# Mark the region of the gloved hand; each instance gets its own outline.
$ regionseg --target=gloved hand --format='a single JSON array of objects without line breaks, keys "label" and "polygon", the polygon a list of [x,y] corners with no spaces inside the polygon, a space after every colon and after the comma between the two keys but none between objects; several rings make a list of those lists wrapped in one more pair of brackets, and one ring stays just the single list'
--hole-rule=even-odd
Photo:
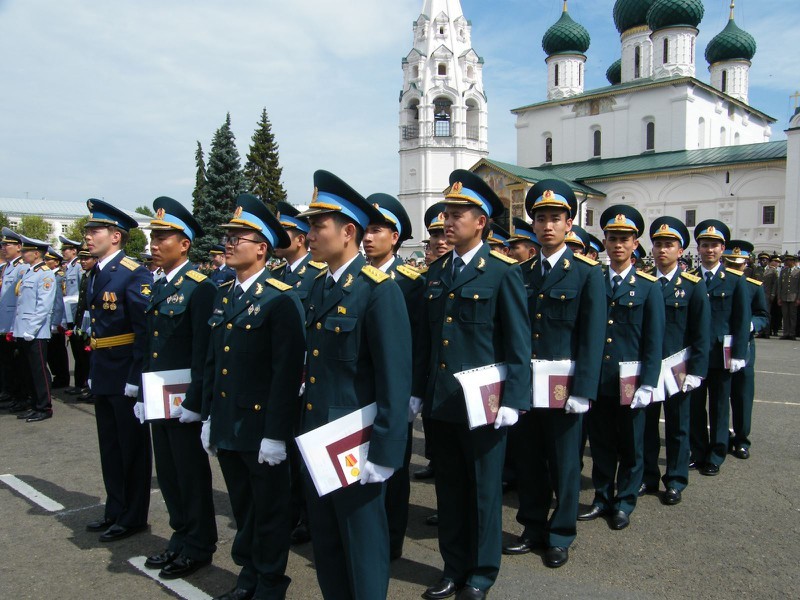
[{"label": "gloved hand", "polygon": [[687,393],[699,388],[702,383],[703,378],[693,375],[687,374],[682,387],[681,390],[683,393]]},{"label": "gloved hand", "polygon": [[198,413],[189,410],[182,406],[179,406],[180,412],[178,417],[180,423],[188,423],[197,422],[201,421],[201,415]]},{"label": "gloved hand", "polygon": [[413,422],[422,409],[422,399],[415,396],[411,396],[409,402],[409,408],[408,419],[409,423]]},{"label": "gloved hand", "polygon": [[216,447],[212,446],[210,442],[210,416],[205,422],[204,420],[201,430],[201,442],[206,453],[210,456],[216,456],[217,452]]},{"label": "gloved hand", "polygon": [[631,405],[631,409],[643,408],[649,405],[652,399],[653,386],[643,385],[636,390]]},{"label": "gloved hand", "polygon": [[754,325],[751,321],[750,326],[750,332],[752,333],[754,330]]},{"label": "gloved hand", "polygon": [[137,402],[134,404],[133,411],[135,416],[141,424],[145,424],[145,417],[144,402]]},{"label": "gloved hand", "polygon": [[129,384],[126,383],[124,393],[125,397],[137,398],[138,394],[139,387],[135,385]]},{"label": "gloved hand", "polygon": [[51,333],[56,334],[54,333],[59,333],[59,326],[54,326],[56,325],[52,326],[51,327]]},{"label": "gloved hand", "polygon": [[87,379],[87,385],[90,390],[91,390],[92,386],[92,381],[91,379]]},{"label": "gloved hand", "polygon": [[590,402],[588,398],[572,396],[570,396],[565,405],[565,412],[572,414],[582,414],[588,412],[590,406]]},{"label": "gloved hand", "polygon": [[306,381],[302,382],[299,391],[298,396],[302,397],[304,395],[305,389],[305,382]]},{"label": "gloved hand", "polygon": [[264,438],[261,441],[258,457],[258,462],[261,463],[267,462],[269,466],[274,466],[279,464],[287,458],[286,443],[283,441]]},{"label": "gloved hand", "polygon": [[23,333],[23,338],[24,340],[29,342],[34,340],[35,338],[36,337],[32,334],[28,333]]},{"label": "gloved hand", "polygon": [[731,373],[735,373],[739,371],[745,367],[746,363],[746,359],[731,359],[731,363],[730,370]]},{"label": "gloved hand", "polygon": [[390,467],[386,467],[372,463],[368,459],[364,465],[360,481],[363,486],[369,483],[383,483],[391,477],[395,470]]},{"label": "gloved hand", "polygon": [[512,426],[517,423],[519,416],[519,410],[509,407],[501,406],[498,411],[494,424],[494,428],[498,429],[502,427]]}]

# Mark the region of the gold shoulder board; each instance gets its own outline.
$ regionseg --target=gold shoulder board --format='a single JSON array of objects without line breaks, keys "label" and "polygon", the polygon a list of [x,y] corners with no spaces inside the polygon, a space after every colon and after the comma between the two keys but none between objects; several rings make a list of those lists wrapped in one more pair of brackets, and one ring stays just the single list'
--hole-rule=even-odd
[{"label": "gold shoulder board", "polygon": [[758,286],[764,285],[763,284],[761,281],[748,277],[747,280],[749,282]]},{"label": "gold shoulder board", "polygon": [[418,272],[421,274],[426,274],[429,268],[426,264],[418,269]]},{"label": "gold shoulder board", "polygon": [[741,277],[743,274],[742,272],[735,270],[726,268],[725,271],[731,274]]},{"label": "gold shoulder board", "polygon": [[201,282],[208,278],[200,272],[194,270],[190,270],[185,274],[188,278],[193,280],[199,283]]},{"label": "gold shoulder board", "polygon": [[140,266],[139,263],[129,257],[124,257],[120,262],[121,265],[132,271],[136,270]]},{"label": "gold shoulder board", "polygon": [[325,269],[327,268],[327,264],[322,262],[310,261],[309,261],[308,265],[313,267],[319,270]]},{"label": "gold shoulder board", "polygon": [[50,271],[50,267],[46,265],[42,265],[41,268],[41,270],[46,271]]},{"label": "gold shoulder board", "polygon": [[684,273],[680,273],[680,277],[686,280],[696,284],[697,283],[701,280],[701,278],[688,272],[682,272]]},{"label": "gold shoulder board", "polygon": [[518,264],[518,261],[503,254],[491,249],[490,254],[496,258],[508,264]]},{"label": "gold shoulder board", "polygon": [[315,279],[317,279],[326,275],[327,273],[327,267],[325,268],[323,268],[320,273],[316,275]]},{"label": "gold shoulder board", "polygon": [[377,268],[367,265],[362,268],[362,272],[368,277],[377,283],[381,283],[390,278],[387,274]]},{"label": "gold shoulder board", "polygon": [[283,261],[279,263],[270,268],[270,271],[275,271],[286,266],[287,265],[287,261]]},{"label": "gold shoulder board", "polygon": [[271,285],[276,288],[282,292],[292,289],[292,286],[286,284],[274,278],[267,278],[266,283]]},{"label": "gold shoulder board", "polygon": [[599,262],[592,259],[582,254],[574,254],[574,257],[579,260],[588,264],[591,266],[595,266],[599,264]]},{"label": "gold shoulder board", "polygon": [[396,270],[410,279],[415,280],[420,277],[420,273],[411,267],[404,265],[399,265]]},{"label": "gold shoulder board", "polygon": [[235,278],[219,285],[219,288],[227,288],[231,286],[236,282]]},{"label": "gold shoulder board", "polygon": [[652,282],[657,282],[657,279],[651,275],[643,271],[637,270],[636,272],[638,276],[642,277],[643,278]]}]

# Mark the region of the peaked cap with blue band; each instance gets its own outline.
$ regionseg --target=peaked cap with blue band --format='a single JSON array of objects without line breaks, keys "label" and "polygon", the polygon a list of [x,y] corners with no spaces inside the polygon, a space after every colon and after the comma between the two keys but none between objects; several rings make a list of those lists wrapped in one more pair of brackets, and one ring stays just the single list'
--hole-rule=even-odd
[{"label": "peaked cap with blue band", "polygon": [[2,240],[0,243],[6,243],[21,244],[21,235],[7,227],[2,227]]},{"label": "peaked cap with blue band", "polygon": [[641,244],[634,249],[632,254],[637,260],[644,261],[647,256],[648,252],[646,248]]},{"label": "peaked cap with blue band", "polygon": [[286,230],[295,229],[302,233],[307,234],[311,230],[307,219],[298,217],[300,211],[295,207],[287,202],[281,201],[276,204],[277,213],[277,217],[282,227]]},{"label": "peaked cap with blue band", "polygon": [[634,233],[637,239],[644,233],[644,219],[638,210],[628,205],[613,205],[605,210],[600,217],[600,223],[604,232],[613,232],[617,231]]},{"label": "peaked cap with blue band", "polygon": [[709,219],[703,221],[697,225],[694,231],[695,240],[699,242],[704,239],[715,240],[727,245],[730,238],[730,229],[722,222],[715,219]]},{"label": "peaked cap with blue band", "polygon": [[505,208],[501,200],[486,182],[473,172],[462,169],[457,169],[451,173],[449,179],[450,187],[445,196],[444,204],[449,205],[474,206],[480,208],[488,217],[496,219],[503,215]]},{"label": "peaked cap with blue band", "polygon": [[737,263],[742,263],[748,258],[754,250],[753,244],[747,241],[741,240],[730,240],[723,253],[722,258],[729,261]]},{"label": "peaked cap with blue band", "polygon": [[155,218],[151,220],[146,229],[157,231],[174,231],[182,233],[193,243],[196,237],[201,237],[205,234],[202,228],[188,209],[179,202],[169,197],[159,197],[153,201],[153,207],[156,212]]},{"label": "peaked cap with blue band", "polygon": [[567,232],[565,242],[568,243],[579,244],[583,247],[584,251],[590,247],[590,239],[587,231],[579,226],[573,224],[571,230]]},{"label": "peaked cap with blue band", "polygon": [[674,239],[678,240],[684,250],[687,248],[691,240],[689,232],[685,225],[679,219],[669,216],[662,216],[654,220],[650,227],[649,233],[651,241],[655,242],[658,239]]},{"label": "peaked cap with blue band", "polygon": [[61,244],[61,250],[68,249],[73,249],[77,250],[81,248],[82,242],[69,239],[62,235],[58,238]]},{"label": "peaked cap with blue band", "polygon": [[379,210],[383,217],[383,220],[376,223],[386,222],[395,228],[399,235],[399,243],[412,238],[412,228],[410,220],[405,209],[399,201],[393,196],[383,193],[376,193],[367,197],[367,202]]},{"label": "peaked cap with blue band", "polygon": [[224,254],[225,250],[224,245],[220,244],[214,244],[209,251],[209,254]]},{"label": "peaked cap with blue band", "polygon": [[308,209],[298,216],[303,217],[309,217],[321,214],[337,212],[350,219],[364,231],[371,222],[381,222],[384,218],[379,211],[367,202],[365,198],[340,178],[327,171],[319,170],[314,173],[314,193]]},{"label": "peaked cap with blue band", "polygon": [[33,238],[28,237],[24,235],[20,234],[19,236],[21,241],[23,251],[28,250],[40,250],[43,254],[46,253],[49,247],[49,243],[45,241]]},{"label": "peaked cap with blue band", "polygon": [[444,222],[443,213],[445,206],[443,202],[438,202],[426,210],[424,217],[426,227],[428,231],[443,229],[444,227]]},{"label": "peaked cap with blue band", "polygon": [[512,221],[513,231],[508,241],[511,243],[519,241],[528,241],[540,246],[541,246],[534,232],[531,224],[519,217],[514,217]]},{"label": "peaked cap with blue band", "polygon": [[605,249],[604,243],[600,239],[589,233],[587,233],[589,240],[589,246],[593,249],[599,254],[604,253]]},{"label": "peaked cap with blue band", "polygon": [[114,226],[125,231],[129,231],[139,227],[138,222],[132,217],[123,211],[102,200],[96,199],[88,199],[87,206],[90,213],[89,220],[84,226],[85,228]]},{"label": "peaked cap with blue band", "polygon": [[497,224],[493,222],[490,226],[489,234],[486,241],[490,244],[499,244],[507,247],[511,236],[509,232]]},{"label": "peaked cap with blue band", "polygon": [[290,239],[277,218],[259,198],[251,194],[240,194],[236,200],[236,208],[230,222],[220,227],[224,229],[249,229],[257,232],[263,236],[269,244],[272,249],[289,247]]},{"label": "peaked cap with blue band", "polygon": [[63,256],[58,252],[51,246],[48,247],[45,254],[45,259],[52,259],[61,262],[63,261]]},{"label": "peaked cap with blue band", "polygon": [[577,212],[577,200],[573,191],[569,184],[561,180],[555,179],[545,179],[539,181],[527,192],[525,203],[526,211],[531,218],[534,218],[534,210],[545,208],[554,209],[561,209],[568,212],[569,218],[574,219]]}]

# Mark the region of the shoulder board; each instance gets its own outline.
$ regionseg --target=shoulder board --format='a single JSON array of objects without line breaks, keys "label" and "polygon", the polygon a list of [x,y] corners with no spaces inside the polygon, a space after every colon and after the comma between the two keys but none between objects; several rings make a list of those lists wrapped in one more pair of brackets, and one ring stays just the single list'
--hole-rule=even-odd
[{"label": "shoulder board", "polygon": [[39,268],[43,271],[49,271],[51,270],[49,266],[45,265],[43,265]]},{"label": "shoulder board", "polygon": [[696,284],[697,283],[701,281],[701,278],[688,272],[679,273],[681,278]]},{"label": "shoulder board", "polygon": [[652,282],[657,282],[657,279],[651,275],[643,271],[638,270],[637,269],[636,274],[641,277]]},{"label": "shoulder board", "polygon": [[362,268],[362,272],[368,277],[377,283],[381,283],[386,280],[390,278],[387,274],[377,268],[367,265]]},{"label": "shoulder board", "polygon": [[420,274],[426,274],[429,268],[427,265],[423,265],[423,266],[417,269]]},{"label": "shoulder board", "polygon": [[764,285],[762,284],[764,283],[760,281],[749,277],[746,277],[747,281],[758,286]]},{"label": "shoulder board", "polygon": [[699,268],[695,268],[688,271],[685,273],[688,273],[694,276],[700,276],[700,270]]},{"label": "shoulder board", "polygon": [[327,267],[325,268],[323,268],[320,273],[315,276],[315,279],[322,277],[327,274]]},{"label": "shoulder board", "polygon": [[266,281],[267,284],[271,285],[276,288],[282,292],[292,289],[292,286],[286,284],[274,278],[268,278]]},{"label": "shoulder board", "polygon": [[139,263],[129,257],[125,256],[120,262],[121,265],[132,271],[136,270],[140,265]]},{"label": "shoulder board", "polygon": [[186,277],[193,280],[198,283],[203,281],[208,278],[201,273],[195,270],[190,270],[185,273]]},{"label": "shoulder board", "polygon": [[219,285],[219,287],[220,289],[225,288],[232,287],[235,281],[235,278]]},{"label": "shoulder board", "polygon": [[740,271],[735,270],[726,268],[725,270],[726,272],[740,277],[744,274]]},{"label": "shoulder board", "polygon": [[322,270],[327,268],[327,264],[322,262],[310,261],[309,261],[308,265],[313,267],[319,270]]},{"label": "shoulder board", "polygon": [[415,280],[421,276],[419,272],[412,268],[406,265],[401,265],[397,267],[396,271],[404,275],[410,279]]},{"label": "shoulder board", "polygon": [[60,276],[65,276],[66,273],[65,272],[63,269],[60,269],[55,273]]},{"label": "shoulder board", "polygon": [[491,249],[490,254],[496,258],[508,264],[518,264],[518,261],[503,254],[499,252],[492,250]]},{"label": "shoulder board", "polygon": [[283,261],[275,265],[270,268],[270,271],[275,271],[284,267],[287,265],[287,261]]},{"label": "shoulder board", "polygon": [[582,254],[574,254],[574,258],[575,258],[590,265],[591,266],[595,266],[599,264],[599,262],[592,259]]}]

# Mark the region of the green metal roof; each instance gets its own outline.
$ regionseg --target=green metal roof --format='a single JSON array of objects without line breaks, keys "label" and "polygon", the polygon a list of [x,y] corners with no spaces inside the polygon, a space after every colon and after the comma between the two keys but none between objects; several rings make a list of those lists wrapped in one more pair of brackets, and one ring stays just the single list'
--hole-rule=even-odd
[{"label": "green metal roof", "polygon": [[[472,169],[473,171],[485,164],[496,169],[507,173],[512,176],[531,183],[535,183],[542,179],[555,178],[565,179],[544,168],[528,168],[489,159],[481,159]],[[570,185],[574,192],[600,197],[605,197],[604,193],[585,185],[569,180],[564,181]]]}]

